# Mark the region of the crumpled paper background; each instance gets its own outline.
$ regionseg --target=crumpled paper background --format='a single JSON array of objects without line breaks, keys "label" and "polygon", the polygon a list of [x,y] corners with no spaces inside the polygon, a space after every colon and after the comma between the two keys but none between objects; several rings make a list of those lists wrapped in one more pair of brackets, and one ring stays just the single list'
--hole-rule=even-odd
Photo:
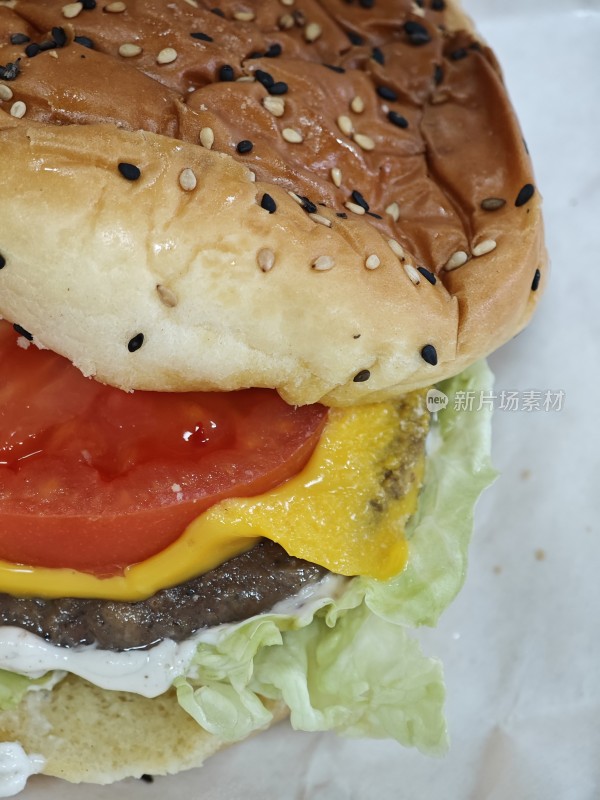
[{"label": "crumpled paper background", "polygon": [[502,475],[479,504],[469,574],[465,588],[434,631],[423,631],[424,650],[444,660],[448,693],[447,714],[452,744],[447,757],[436,761],[388,742],[359,741],[291,732],[286,723],[214,757],[203,769],[147,783],[131,780],[112,787],[67,786],[38,776],[31,779],[22,797],[27,800],[198,798],[205,800],[380,800],[597,800],[600,796],[600,529],[600,437],[596,428],[600,407],[600,35],[600,0],[466,0],[465,6],[499,56],[536,167],[537,183],[545,197],[547,240],[553,266],[549,288],[531,327],[490,359],[497,376],[497,391],[565,393],[561,411],[498,411],[495,416],[494,461]]}]

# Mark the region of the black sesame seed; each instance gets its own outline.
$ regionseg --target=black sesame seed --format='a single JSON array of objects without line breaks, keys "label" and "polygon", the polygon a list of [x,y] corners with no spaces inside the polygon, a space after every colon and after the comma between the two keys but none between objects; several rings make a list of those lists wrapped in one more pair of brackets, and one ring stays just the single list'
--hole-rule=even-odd
[{"label": "black sesame seed", "polygon": [[417,7],[422,8],[424,7],[424,0],[415,0],[415,5],[416,3]]},{"label": "black sesame seed", "polygon": [[153,783],[154,779],[152,775],[146,774],[144,774],[139,778],[143,781],[147,783]]},{"label": "black sesame seed", "polygon": [[348,217],[347,213],[343,212],[339,212],[335,214],[338,218],[347,219]]},{"label": "black sesame seed", "polygon": [[288,90],[288,84],[282,81],[277,81],[267,88],[267,90],[270,95],[282,95],[287,94]]},{"label": "black sesame seed", "polygon": [[225,16],[224,12],[219,8],[216,7],[209,10],[214,14],[224,18]]},{"label": "black sesame seed", "polygon": [[540,269],[536,269],[531,287],[531,291],[537,291],[540,281],[541,278],[541,274]]},{"label": "black sesame seed", "polygon": [[256,80],[268,89],[275,82],[271,74],[261,69],[257,69],[254,73],[254,76]]},{"label": "black sesame seed", "polygon": [[374,47],[372,50],[371,58],[381,65],[385,65],[385,57],[382,50],[378,47]]},{"label": "black sesame seed", "polygon": [[390,111],[387,116],[390,122],[398,127],[405,129],[407,128],[409,124],[407,119],[403,116],[394,111]]},{"label": "black sesame seed", "polygon": [[10,40],[11,44],[16,45],[24,44],[31,41],[30,37],[23,33],[18,33],[10,35]]},{"label": "black sesame seed", "polygon": [[393,102],[397,100],[397,93],[392,89],[388,87],[384,86],[379,86],[376,91],[379,96],[383,99]]},{"label": "black sesame seed", "polygon": [[141,175],[140,169],[136,166],[130,163],[126,162],[120,162],[118,165],[118,169],[122,176],[126,179],[130,181],[135,181],[139,179]]},{"label": "black sesame seed", "polygon": [[359,334],[355,334],[353,335],[353,339],[357,340],[357,338],[358,340],[361,336],[360,332]]},{"label": "black sesame seed", "polygon": [[431,9],[434,11],[442,12],[441,11],[445,10],[446,6],[445,0],[432,0],[431,5]]},{"label": "black sesame seed", "polygon": [[30,332],[25,329],[20,325],[15,323],[12,328],[20,335],[24,337],[29,341],[33,341],[33,336]]},{"label": "black sesame seed", "polygon": [[141,348],[144,342],[144,333],[139,333],[128,341],[128,349],[130,353],[135,352]]},{"label": "black sesame seed", "polygon": [[410,20],[404,23],[403,28],[408,37],[411,44],[417,46],[423,45],[428,43],[431,41],[431,37],[426,27],[420,23],[413,20]]},{"label": "black sesame seed", "polygon": [[191,32],[191,37],[201,41],[212,42],[214,41],[213,37],[205,33],[201,32]]},{"label": "black sesame seed", "polygon": [[237,144],[236,149],[238,153],[243,154],[250,153],[253,148],[253,143],[249,140],[242,140]]},{"label": "black sesame seed", "polygon": [[359,4],[362,8],[367,9],[369,9],[373,8],[375,4],[375,0],[359,0]]},{"label": "black sesame seed", "polygon": [[219,70],[219,80],[223,82],[229,82],[234,80],[235,76],[234,71],[231,65],[225,64]]},{"label": "black sesame seed", "polygon": [[20,58],[15,62],[10,62],[5,66],[0,65],[0,79],[10,81],[15,80],[20,73]]},{"label": "black sesame seed", "polygon": [[423,347],[421,351],[421,355],[424,361],[433,366],[436,366],[438,361],[437,352],[434,346],[430,344],[428,344]]},{"label": "black sesame seed", "polygon": [[439,85],[443,82],[444,76],[444,71],[442,65],[436,64],[434,68],[434,84]]},{"label": "black sesame seed", "polygon": [[89,49],[94,49],[94,44],[92,40],[88,37],[84,36],[74,36],[74,42],[80,45]]},{"label": "black sesame seed", "polygon": [[352,32],[348,32],[348,37],[351,43],[356,46],[360,46],[364,44],[364,38],[360,35],[356,33]]},{"label": "black sesame seed", "polygon": [[454,61],[458,61],[463,59],[467,57],[468,53],[465,48],[458,48],[450,53],[450,59]]},{"label": "black sesame seed", "polygon": [[260,204],[262,208],[266,210],[271,214],[275,212],[277,208],[276,204],[273,198],[269,194],[265,193],[262,198]]},{"label": "black sesame seed", "polygon": [[535,192],[535,188],[532,184],[528,183],[523,186],[519,192],[515,201],[515,206],[520,207],[526,204],[533,196]]},{"label": "black sesame seed", "polygon": [[52,40],[45,40],[39,44],[39,51],[42,52],[48,51],[56,48],[57,47],[56,43]]},{"label": "black sesame seed", "polygon": [[506,205],[506,200],[502,198],[491,197],[483,200],[480,205],[483,210],[488,211],[494,211],[500,209]]},{"label": "black sesame seed", "polygon": [[269,47],[265,53],[265,57],[270,58],[274,58],[280,56],[282,52],[282,48],[281,44],[277,43],[272,43]]},{"label": "black sesame seed", "polygon": [[42,48],[36,43],[29,43],[25,49],[25,54],[28,58],[32,58],[36,56],[41,52],[42,52]]},{"label": "black sesame seed", "polygon": [[340,74],[345,73],[346,70],[343,67],[324,63],[323,66],[335,72]]},{"label": "black sesame seed", "polygon": [[433,285],[435,285],[437,281],[436,276],[432,272],[421,266],[417,268],[420,273]]},{"label": "black sesame seed", "polygon": [[380,215],[376,213],[371,211],[367,211],[366,214],[376,219],[382,220],[380,219],[384,218]]},{"label": "black sesame seed", "polygon": [[6,261],[4,257],[0,254],[0,270],[4,268],[6,264]]},{"label": "black sesame seed", "polygon": [[359,383],[367,381],[370,377],[371,373],[368,369],[363,369],[354,376],[353,381]]},{"label": "black sesame seed", "polygon": [[252,51],[246,58],[249,60],[253,60],[263,58],[265,54],[261,51]]},{"label": "black sesame seed", "polygon": [[95,9],[96,5],[96,0],[81,0],[82,4],[84,10],[91,10]]},{"label": "black sesame seed", "polygon": [[51,32],[52,38],[57,48],[61,48],[65,46],[67,42],[67,37],[64,28],[56,26],[52,28]]},{"label": "black sesame seed", "polygon": [[316,213],[318,209],[316,205],[306,196],[300,196],[302,203],[302,208],[308,213]]},{"label": "black sesame seed", "polygon": [[369,205],[361,193],[356,190],[353,190],[351,195],[353,202],[362,207],[365,211],[369,211]]}]

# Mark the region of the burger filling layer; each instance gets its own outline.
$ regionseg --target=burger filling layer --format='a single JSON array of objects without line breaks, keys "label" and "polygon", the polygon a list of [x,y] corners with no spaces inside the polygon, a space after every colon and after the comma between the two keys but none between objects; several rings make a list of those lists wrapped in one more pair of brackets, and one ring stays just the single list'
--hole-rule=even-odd
[{"label": "burger filling layer", "polygon": [[[0,328],[3,361],[10,364],[11,379],[0,393],[1,474],[0,511],[0,624],[22,627],[59,646],[90,644],[115,650],[150,646],[165,638],[182,641],[204,627],[251,617],[322,578],[326,571],[386,578],[402,570],[408,555],[403,526],[415,507],[420,483],[428,418],[421,392],[408,395],[396,402],[346,410],[287,407],[273,391],[257,390],[212,396],[122,392],[85,379],[56,354],[17,347],[16,333],[6,325]],[[175,523],[175,541],[147,559],[144,520],[155,535],[165,519]],[[110,566],[111,547],[122,552],[124,547],[139,553],[132,563]],[[192,445],[190,407],[197,413],[211,412],[206,423],[195,424],[203,439]],[[224,495],[214,497],[215,471],[219,490],[226,476],[234,476]],[[84,553],[88,572],[73,568]],[[41,563],[30,564],[32,547]],[[162,420],[175,441],[166,440]],[[181,526],[181,505],[187,513]]]}]

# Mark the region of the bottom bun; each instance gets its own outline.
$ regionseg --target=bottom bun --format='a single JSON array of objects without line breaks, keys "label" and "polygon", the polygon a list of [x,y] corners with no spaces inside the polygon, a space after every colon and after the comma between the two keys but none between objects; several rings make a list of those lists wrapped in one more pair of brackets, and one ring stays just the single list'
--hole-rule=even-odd
[{"label": "bottom bun", "polygon": [[[76,783],[83,782],[106,784],[129,777],[169,774],[199,766],[209,757],[228,744],[205,731],[178,705],[174,689],[152,700],[132,693],[104,690],[70,674],[51,691],[30,692],[15,710],[0,713],[0,741],[18,741],[27,754],[41,754],[46,760],[42,773]],[[264,700],[265,704],[273,714],[273,724],[287,716],[288,711],[283,703]]]}]

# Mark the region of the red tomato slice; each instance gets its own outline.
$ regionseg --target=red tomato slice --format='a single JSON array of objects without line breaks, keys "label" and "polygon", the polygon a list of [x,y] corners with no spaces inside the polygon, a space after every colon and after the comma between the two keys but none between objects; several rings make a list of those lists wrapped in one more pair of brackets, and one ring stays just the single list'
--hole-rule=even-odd
[{"label": "red tomato slice", "polygon": [[69,567],[101,575],[111,575],[164,549],[181,535],[186,526],[204,510],[226,497],[261,495],[299,472],[310,457],[325,423],[327,410],[319,405],[291,408],[271,389],[251,389],[226,393],[192,393],[124,392],[83,377],[66,359],[32,345],[25,349],[17,345],[18,336],[7,323],[0,323],[0,559],[34,566]]}]

